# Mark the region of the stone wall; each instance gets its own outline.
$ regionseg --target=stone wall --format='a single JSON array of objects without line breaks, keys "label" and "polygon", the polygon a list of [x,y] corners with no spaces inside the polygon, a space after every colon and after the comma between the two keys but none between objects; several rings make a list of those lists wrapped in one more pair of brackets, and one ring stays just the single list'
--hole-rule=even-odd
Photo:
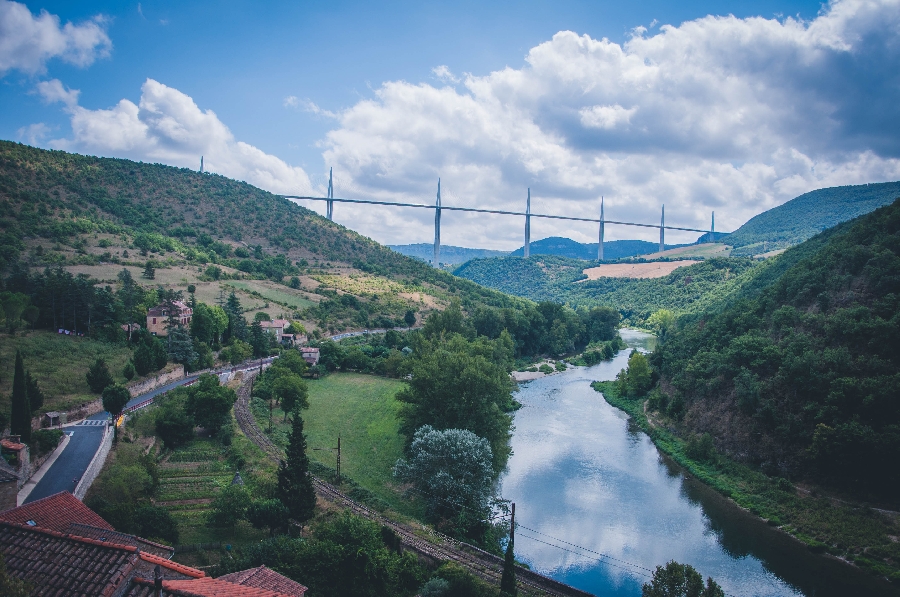
[{"label": "stone wall", "polygon": [[172,370],[150,379],[127,386],[132,397],[135,397],[177,380],[183,379],[185,376],[184,365],[178,364]]},{"label": "stone wall", "polygon": [[18,485],[15,481],[10,480],[9,482],[0,482],[0,512],[2,512],[16,507],[17,503]]}]

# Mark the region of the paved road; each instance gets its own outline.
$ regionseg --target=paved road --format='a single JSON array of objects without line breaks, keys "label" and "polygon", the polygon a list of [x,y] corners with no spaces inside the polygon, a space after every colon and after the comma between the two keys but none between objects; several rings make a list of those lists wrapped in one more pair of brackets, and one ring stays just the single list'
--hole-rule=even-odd
[{"label": "paved road", "polygon": [[[65,428],[65,431],[73,433],[69,443],[40,481],[35,486],[23,503],[27,503],[64,491],[72,492],[87,469],[101,443],[109,413],[101,412],[78,424]],[[191,375],[160,387],[134,398],[127,403],[126,408],[139,404],[177,387],[191,382],[197,379],[199,375]],[[215,370],[216,375],[233,371],[252,369],[260,366],[258,361],[234,367],[228,367]],[[264,362],[271,362],[273,358],[267,358]]]},{"label": "paved road", "polygon": [[25,500],[25,504],[64,491],[74,492],[76,486],[92,460],[101,442],[106,426],[106,414],[102,413],[91,418],[80,424],[67,428],[66,432],[73,432],[69,443],[41,480],[37,484]]}]

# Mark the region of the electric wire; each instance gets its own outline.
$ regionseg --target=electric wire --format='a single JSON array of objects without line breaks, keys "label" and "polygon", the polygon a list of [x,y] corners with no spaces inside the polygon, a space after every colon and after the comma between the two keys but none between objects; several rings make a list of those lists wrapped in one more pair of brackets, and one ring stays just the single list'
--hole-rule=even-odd
[{"label": "electric wire", "polygon": [[618,562],[644,570],[652,574],[654,571],[643,566],[619,559],[609,555],[589,549],[579,545],[568,542],[558,538],[517,523],[517,527],[549,538],[553,540],[602,557],[617,561]]}]

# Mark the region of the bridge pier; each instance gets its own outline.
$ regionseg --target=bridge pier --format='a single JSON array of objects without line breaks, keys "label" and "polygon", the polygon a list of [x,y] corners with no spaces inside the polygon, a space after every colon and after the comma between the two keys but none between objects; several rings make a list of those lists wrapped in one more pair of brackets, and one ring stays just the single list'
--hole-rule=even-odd
[{"label": "bridge pier", "polygon": [[604,228],[605,224],[604,211],[604,200],[601,196],[601,205],[600,216],[599,231],[598,254],[598,261],[604,261],[604,235],[605,231]]},{"label": "bridge pier", "polygon": [[530,206],[530,188],[528,188],[527,200],[526,207],[525,226],[524,253],[524,257],[527,258],[530,256],[530,221],[531,217]]},{"label": "bridge pier", "polygon": [[326,216],[328,220],[333,220],[333,170],[331,167],[329,170],[328,196],[328,200],[326,203]]},{"label": "bridge pier", "polygon": [[663,252],[665,249],[664,232],[665,228],[664,215],[664,203],[662,209],[660,231],[659,252]]},{"label": "bridge pier", "polygon": [[435,225],[434,248],[433,264],[435,268],[440,268],[439,256],[440,258],[440,232],[441,208],[440,177],[438,183],[435,211]]},{"label": "bridge pier", "polygon": [[715,242],[715,213],[716,212],[712,211],[711,228],[710,230],[711,234],[711,241]]}]

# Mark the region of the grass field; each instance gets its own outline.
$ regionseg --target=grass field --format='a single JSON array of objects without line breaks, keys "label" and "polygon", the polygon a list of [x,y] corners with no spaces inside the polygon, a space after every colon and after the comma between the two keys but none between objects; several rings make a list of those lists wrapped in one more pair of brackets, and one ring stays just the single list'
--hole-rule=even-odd
[{"label": "grass field", "polygon": [[8,411],[14,371],[16,350],[22,351],[25,368],[36,378],[45,396],[44,412],[51,410],[63,410],[98,398],[88,387],[85,376],[90,365],[100,356],[105,359],[115,380],[121,383],[126,382],[121,372],[132,352],[125,347],[85,338],[61,335],[46,331],[32,331],[11,336],[4,333],[0,338],[0,409]]},{"label": "grass field", "polygon": [[[403,457],[404,439],[398,432],[399,426],[397,415],[400,405],[393,397],[405,385],[400,381],[373,376],[352,373],[330,374],[320,380],[308,380],[310,408],[302,413],[309,450],[310,459],[331,468],[335,467],[336,458],[331,448],[337,446],[337,437],[341,435],[342,451],[341,469],[343,474],[399,512],[415,516],[421,514],[413,504],[403,498],[392,476],[392,469],[398,458]],[[282,423],[283,412],[278,409],[274,411],[275,429],[273,439],[285,446],[291,423]],[[255,409],[261,427],[265,429],[268,423],[266,415]]]},{"label": "grass field", "polygon": [[264,298],[273,302],[287,305],[296,309],[302,309],[314,305],[313,301],[307,299],[300,295],[299,291],[293,291],[281,285],[262,280],[254,280],[250,281],[231,281],[225,282],[226,285],[234,287],[241,290],[257,292]]}]

